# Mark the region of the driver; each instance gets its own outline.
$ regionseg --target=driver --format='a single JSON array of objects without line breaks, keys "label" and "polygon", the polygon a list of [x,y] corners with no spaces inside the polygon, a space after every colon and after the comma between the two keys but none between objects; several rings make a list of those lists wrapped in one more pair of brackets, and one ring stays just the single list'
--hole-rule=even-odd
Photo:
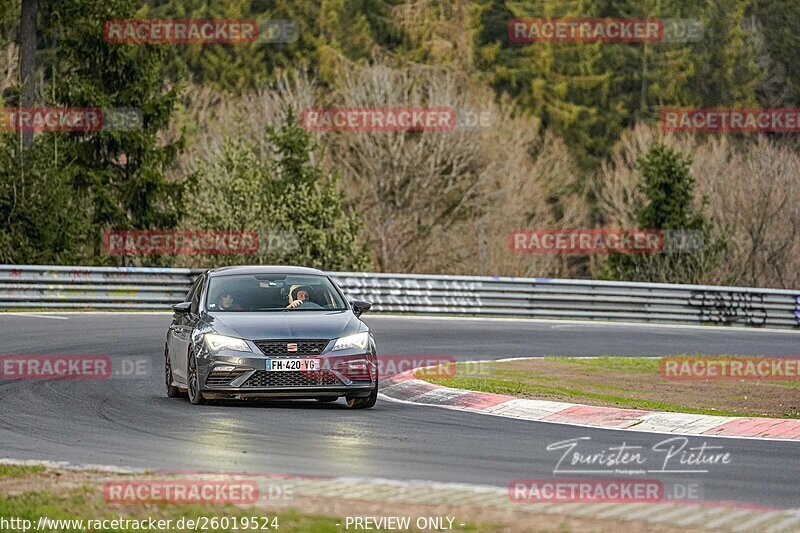
[{"label": "driver", "polygon": [[294,299],[292,299],[287,308],[294,308],[299,306],[306,302],[310,300],[310,291],[308,287],[304,286],[298,286],[293,290],[294,295]]},{"label": "driver", "polygon": [[294,291],[294,298],[289,304],[286,308],[295,308],[300,306],[309,307],[320,307],[311,300],[311,288],[307,286],[297,286]]}]

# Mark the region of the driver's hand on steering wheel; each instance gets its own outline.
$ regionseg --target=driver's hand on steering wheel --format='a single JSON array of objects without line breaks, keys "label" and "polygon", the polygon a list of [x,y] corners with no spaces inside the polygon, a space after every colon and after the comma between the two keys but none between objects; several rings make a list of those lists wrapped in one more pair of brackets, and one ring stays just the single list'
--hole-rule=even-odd
[{"label": "driver's hand on steering wheel", "polygon": [[305,303],[303,301],[298,299],[299,300],[294,300],[286,307],[289,308],[294,308],[299,306],[303,303]]}]

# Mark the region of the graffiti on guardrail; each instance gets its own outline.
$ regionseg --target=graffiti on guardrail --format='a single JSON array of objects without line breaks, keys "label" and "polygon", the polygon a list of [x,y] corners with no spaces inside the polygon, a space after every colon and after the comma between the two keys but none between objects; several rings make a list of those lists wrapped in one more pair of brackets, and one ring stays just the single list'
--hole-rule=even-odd
[{"label": "graffiti on guardrail", "polygon": [[388,294],[378,291],[364,291],[352,290],[348,287],[344,287],[346,292],[351,295],[357,295],[375,301],[379,301],[381,305],[388,305],[392,306],[399,305],[422,306],[451,306],[482,307],[481,299],[476,297],[467,297],[439,296],[432,294],[425,296],[404,296],[397,294]]},{"label": "graffiti on guardrail", "polygon": [[[664,321],[742,326],[767,326],[800,329],[800,291],[652,284],[535,278],[436,276],[346,272],[329,273],[350,298],[360,298],[373,302],[372,311],[378,313],[407,313],[517,316],[545,318],[562,318],[566,317]],[[202,269],[185,269],[122,267],[109,268],[17,265],[0,265],[0,309],[27,308],[104,308],[159,309],[182,300],[191,282]],[[272,240],[259,238],[271,251],[275,245],[292,242],[277,231]],[[626,306],[617,305],[621,302],[644,302],[644,313],[632,315]]]},{"label": "graffiti on guardrail", "polygon": [[23,278],[60,278],[66,280],[89,280],[93,274],[91,270],[80,270],[60,271],[46,270],[27,274],[21,269],[12,269],[5,271],[0,271],[0,279],[6,279],[23,280]]},{"label": "graffiti on guardrail", "polygon": [[76,280],[80,281],[85,280],[90,280],[94,273],[90,270],[71,270],[67,271],[47,270],[41,273],[40,277],[47,278],[71,280]]},{"label": "graffiti on guardrail", "polygon": [[800,326],[800,296],[796,296],[795,299],[795,307],[794,314],[797,327],[798,326]]},{"label": "graffiti on guardrail", "polygon": [[335,276],[338,283],[344,287],[349,288],[378,288],[401,289],[443,289],[470,290],[477,290],[483,287],[482,282],[473,282],[453,280],[437,280],[433,279],[423,280],[414,279],[374,278],[343,276]]},{"label": "graffiti on guardrail", "polygon": [[[74,279],[78,280],[83,279],[87,279],[91,278],[92,274],[91,270],[74,270],[67,273],[70,279]],[[64,276],[64,273],[60,273],[60,275]]]},{"label": "graffiti on guardrail", "polygon": [[764,294],[758,293],[728,292],[702,290],[693,291],[688,305],[699,308],[701,321],[714,323],[729,324],[740,322],[751,325],[764,325],[768,316],[764,305]]}]

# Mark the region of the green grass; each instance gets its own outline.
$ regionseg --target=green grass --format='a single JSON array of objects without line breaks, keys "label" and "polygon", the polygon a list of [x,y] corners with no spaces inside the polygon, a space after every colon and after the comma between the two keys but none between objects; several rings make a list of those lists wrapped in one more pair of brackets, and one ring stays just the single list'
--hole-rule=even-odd
[{"label": "green grass", "polygon": [[8,465],[0,465],[0,478],[19,478],[24,477],[41,472],[45,470],[43,466]]},{"label": "green grass", "polygon": [[[599,357],[597,358],[570,358],[567,364],[579,366],[584,370],[594,372],[603,373],[611,371],[617,371],[634,374],[636,373],[647,374],[658,373],[660,370],[660,358],[632,357]],[[555,358],[549,358],[547,359],[558,360]]]},{"label": "green grass", "polygon": [[[93,520],[114,519],[120,517],[134,519],[171,519],[173,528],[181,518],[193,519],[204,517],[268,517],[268,524],[272,524],[272,518],[277,517],[278,528],[263,529],[264,531],[325,533],[335,533],[341,531],[342,527],[337,527],[336,523],[344,523],[342,519],[329,516],[302,513],[292,510],[270,513],[245,509],[230,505],[152,505],[122,506],[117,509],[111,509],[101,498],[97,498],[98,492],[92,488],[71,489],[67,494],[55,494],[51,492],[29,492],[12,496],[0,495],[0,516],[21,518],[37,524],[41,517],[67,520],[74,519]],[[238,531],[262,531],[263,522],[259,519],[257,528],[242,529],[240,524]],[[235,531],[231,526],[227,529],[209,527],[203,531],[214,532]],[[132,531],[136,529],[109,528],[101,531],[106,532]],[[76,532],[85,530],[68,527],[57,531]]]},{"label": "green grass", "polygon": [[[649,374],[660,374],[660,358],[630,357],[615,357],[583,358],[558,358],[552,357],[547,359],[551,361],[564,361],[564,364],[579,367],[585,371],[596,373],[617,373],[651,375]],[[800,380],[768,381],[774,386],[800,388]],[[705,357],[702,353],[675,356],[688,358],[697,357]],[[746,357],[759,357],[758,354]]]},{"label": "green grass", "polygon": [[[658,393],[659,387],[671,387],[675,382],[650,379],[660,376],[660,358],[632,357],[609,357],[587,358],[547,357],[531,360],[532,367],[518,368],[525,362],[516,361],[497,363],[457,363],[455,372],[417,371],[415,377],[440,385],[460,389],[530,398],[593,404],[635,409],[727,416],[766,416],[757,412],[745,413],[735,410],[730,406],[693,406],[661,400]],[[621,376],[628,378],[647,377],[649,388],[644,388],[618,383]],[[768,385],[776,387],[776,396],[780,395],[780,387],[800,388],[800,381],[770,381]],[[799,418],[796,410],[790,410],[780,415],[789,418]],[[555,372],[558,377],[556,382],[550,372]],[[568,376],[573,372],[579,375]]]},{"label": "green grass", "polygon": [[[117,518],[138,519],[170,520],[173,531],[181,518],[195,520],[200,517],[217,518],[226,517],[230,520],[235,517],[252,519],[258,517],[256,528],[243,528],[240,521],[237,528],[207,527],[201,531],[220,532],[275,531],[281,533],[341,533],[345,528],[344,518],[299,512],[295,510],[282,510],[276,513],[227,505],[170,505],[166,504],[130,505],[111,508],[101,499],[97,490],[87,487],[83,487],[60,494],[44,491],[27,492],[19,495],[0,495],[0,517],[12,517],[28,520],[35,525],[39,523],[40,517],[47,517],[53,520],[84,520],[84,528],[88,520],[112,520]],[[478,531],[478,525],[465,522],[464,527],[456,526],[458,531]],[[135,528],[124,529],[116,528],[104,528],[101,532],[112,533],[143,530]],[[491,531],[499,531],[506,527],[501,524],[485,524]],[[86,530],[73,527],[63,527],[58,532],[82,532]],[[45,528],[36,531],[53,532],[57,530]],[[268,529],[260,517],[267,517]],[[273,527],[273,518],[277,518],[277,528]],[[378,532],[390,531],[383,529],[369,529]]]},{"label": "green grass", "polygon": [[[602,402],[635,409],[682,412],[694,414],[706,414],[722,416],[742,416],[739,412],[714,409],[691,408],[682,405],[648,400],[635,399],[607,394],[600,394],[577,388],[572,388],[561,386],[553,386],[509,381],[502,379],[462,378],[455,378],[427,379],[429,381],[449,387],[474,391],[534,398],[539,397],[557,395],[573,399],[577,404],[582,400],[590,399]],[[630,390],[620,388],[618,390]]]}]

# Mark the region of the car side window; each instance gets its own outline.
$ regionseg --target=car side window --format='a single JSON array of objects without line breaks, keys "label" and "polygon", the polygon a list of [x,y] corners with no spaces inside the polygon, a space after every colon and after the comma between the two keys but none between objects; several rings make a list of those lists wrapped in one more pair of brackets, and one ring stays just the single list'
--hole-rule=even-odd
[{"label": "car side window", "polygon": [[195,294],[198,288],[199,284],[202,279],[202,275],[196,278],[186,295],[184,302],[188,302],[192,301]]},{"label": "car side window", "polygon": [[202,293],[202,289],[204,284],[204,278],[202,275],[197,281],[191,299],[192,304],[191,307],[191,311],[194,315],[199,313],[200,298]]}]

